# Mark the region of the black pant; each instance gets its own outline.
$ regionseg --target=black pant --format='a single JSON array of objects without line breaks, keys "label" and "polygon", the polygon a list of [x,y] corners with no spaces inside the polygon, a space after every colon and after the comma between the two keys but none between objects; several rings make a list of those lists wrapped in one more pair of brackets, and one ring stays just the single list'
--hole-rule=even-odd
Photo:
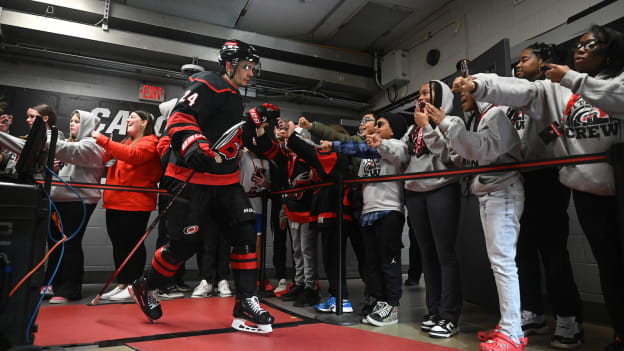
[{"label": "black pant", "polygon": [[[179,265],[195,254],[198,245],[202,245],[203,237],[221,233],[226,233],[232,246],[232,252],[230,258],[238,297],[253,294],[256,288],[257,267],[255,247],[256,243],[255,216],[247,195],[239,183],[217,186],[190,184],[186,186],[169,210],[167,224],[167,233],[171,239],[163,249],[156,252],[147,276],[149,288],[161,288],[167,282],[168,278],[173,276]],[[170,185],[170,192],[175,192],[177,187],[181,186],[182,182],[175,180]]]},{"label": "black pant", "polygon": [[[156,242],[156,249],[160,248],[168,243],[169,239],[167,235],[166,224],[166,215],[158,222],[158,234]],[[158,203],[158,212],[162,211],[167,205],[171,198],[168,194],[159,194]],[[173,282],[179,284],[184,284],[185,264],[182,265],[173,278]],[[161,180],[161,188],[164,188],[163,182]]]},{"label": "black pant", "polygon": [[545,278],[549,301],[553,307],[553,314],[561,316],[575,316],[578,320],[582,320],[582,306],[578,290],[573,275],[567,245],[569,233],[569,220],[567,212],[570,196],[570,190],[558,181],[558,168],[549,168],[530,172],[524,173],[525,204],[523,214],[520,221],[521,225],[517,248],[517,260],[522,309],[539,314],[544,314],[541,280],[540,257],[544,267]]},{"label": "black pant", "polygon": [[[338,286],[339,282],[338,277],[338,267],[341,262],[341,268],[342,279],[340,282],[342,286],[342,298],[345,299],[349,298],[349,295],[346,282],[346,266],[345,262],[346,250],[346,240],[349,232],[353,226],[351,221],[343,221],[342,242],[338,245],[337,234],[338,236],[337,226],[326,226],[318,227],[319,233],[321,234],[322,246],[323,263],[329,284],[328,292],[334,297],[338,296]],[[339,256],[340,252],[342,260],[339,260]]]},{"label": "black pant", "polygon": [[[55,276],[53,283],[54,290],[54,295],[66,298],[72,300],[76,300],[82,297],[81,292],[84,273],[84,256],[82,248],[82,240],[90,218],[97,204],[86,204],[86,215],[83,226],[77,234],[71,239],[64,242],[64,251],[62,261]],[[67,236],[72,235],[81,223],[84,214],[83,207],[81,202],[55,202],[55,205],[59,212],[61,217],[63,229]],[[46,283],[48,282],[57,266],[61,251],[60,247],[51,253],[46,272]],[[56,225],[51,225],[52,237],[57,241],[63,238]],[[47,240],[50,248],[56,244],[48,235]]]},{"label": "black pant", "polygon": [[615,196],[601,196],[579,191],[573,190],[573,197],[579,222],[588,240],[595,258],[598,265],[601,287],[607,310],[611,318],[615,332],[620,337],[624,337],[624,260],[618,231],[617,216],[617,201]]},{"label": "black pant", "polygon": [[201,248],[196,252],[197,262],[199,269],[200,279],[204,279],[210,284],[223,280],[229,280],[230,270],[230,263],[229,259],[230,251],[230,244],[222,232],[208,232],[207,235],[204,235],[202,245],[198,246]]},{"label": "black pant", "polygon": [[417,239],[421,253],[423,269],[426,286],[426,301],[428,312],[437,314],[443,319],[450,320],[456,323],[460,315],[463,302],[459,267],[455,248],[460,210],[460,183],[453,183],[428,192],[406,191],[406,202],[412,227]]},{"label": "black pant", "polygon": [[[144,235],[151,211],[125,211],[110,209],[106,209],[106,220],[107,232],[112,243],[115,267],[118,268],[126,258],[143,235]],[[146,262],[146,249],[144,243],[142,243],[117,276],[117,280],[118,284],[130,284],[142,275]]]},{"label": "black pant", "polygon": [[281,208],[283,202],[278,198],[271,198],[271,228],[273,235],[273,257],[272,261],[275,269],[276,277],[278,279],[286,278],[286,262],[287,248],[286,244],[287,236],[287,229],[280,229],[280,221],[279,216]]},{"label": "black pant", "polygon": [[380,301],[384,301],[393,306],[398,306],[402,291],[401,260],[401,250],[402,244],[401,239],[404,222],[404,215],[396,211],[392,211],[386,215],[371,226],[362,226],[362,237],[364,245],[365,259],[366,288],[368,293]]},{"label": "black pant", "polygon": [[414,232],[412,228],[411,222],[408,215],[408,220],[407,220],[409,231],[408,233],[409,237],[409,259],[408,278],[415,281],[419,281],[422,274],[422,260],[418,243]]}]

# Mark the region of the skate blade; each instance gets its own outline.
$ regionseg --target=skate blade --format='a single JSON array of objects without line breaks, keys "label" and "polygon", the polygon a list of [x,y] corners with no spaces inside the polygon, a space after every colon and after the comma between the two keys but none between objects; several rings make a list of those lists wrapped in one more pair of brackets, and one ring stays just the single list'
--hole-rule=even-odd
[{"label": "skate blade", "polygon": [[253,333],[263,334],[267,334],[272,332],[272,324],[262,324],[254,325],[250,322],[244,319],[235,318],[232,323],[232,328],[241,331]]}]

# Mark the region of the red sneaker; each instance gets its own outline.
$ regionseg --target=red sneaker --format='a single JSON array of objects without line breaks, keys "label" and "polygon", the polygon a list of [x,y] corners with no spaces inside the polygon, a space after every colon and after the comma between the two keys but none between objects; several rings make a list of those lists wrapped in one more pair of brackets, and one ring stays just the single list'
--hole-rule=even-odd
[{"label": "red sneaker", "polygon": [[526,338],[520,338],[525,340],[518,342],[513,341],[510,337],[499,331],[496,331],[489,340],[480,343],[480,351],[524,351],[524,347],[526,344]]},{"label": "red sneaker", "polygon": [[286,289],[275,292],[274,290],[275,296],[280,297],[286,293],[289,292],[291,287],[295,286],[295,282],[290,283],[286,288]]},{"label": "red sneaker", "polygon": [[268,279],[265,279],[264,284],[264,290],[267,291],[271,291],[271,292],[276,289],[275,288],[270,282]]}]

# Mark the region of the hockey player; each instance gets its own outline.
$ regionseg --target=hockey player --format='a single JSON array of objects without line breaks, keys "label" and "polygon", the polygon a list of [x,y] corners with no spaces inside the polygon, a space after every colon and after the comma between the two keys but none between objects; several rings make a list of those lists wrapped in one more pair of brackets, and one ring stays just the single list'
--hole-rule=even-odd
[{"label": "hockey player", "polygon": [[[228,234],[233,247],[230,256],[237,294],[234,307],[232,327],[238,330],[257,333],[268,333],[272,331],[273,316],[261,307],[254,293],[256,286],[257,267],[255,247],[255,213],[240,183],[237,156],[242,145],[243,107],[239,88],[247,86],[259,67],[259,57],[254,47],[238,40],[227,40],[219,51],[220,72],[201,72],[190,77],[186,92],[178,101],[168,121],[166,131],[171,140],[171,155],[164,175],[173,178],[169,186],[170,193],[175,193],[194,171],[195,173],[168,212],[167,231],[171,241],[156,251],[152,263],[147,272],[132,285],[132,296],[150,320],[155,321],[163,315],[156,291],[168,281],[185,261],[195,253],[195,247],[209,231],[222,231]],[[279,117],[279,110],[273,105],[265,104],[249,111],[250,122],[257,126],[266,119]]]}]

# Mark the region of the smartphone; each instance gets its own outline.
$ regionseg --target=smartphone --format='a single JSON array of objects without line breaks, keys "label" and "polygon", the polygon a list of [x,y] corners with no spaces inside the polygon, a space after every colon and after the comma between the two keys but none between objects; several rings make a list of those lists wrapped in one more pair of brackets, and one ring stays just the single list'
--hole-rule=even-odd
[{"label": "smartphone", "polygon": [[539,133],[540,138],[542,139],[545,144],[549,144],[550,143],[562,135],[563,135],[563,129],[559,124],[559,123],[555,121],[551,123],[546,127],[546,128]]},{"label": "smartphone", "polygon": [[6,115],[7,118],[3,120],[2,120],[1,124],[9,125],[12,124],[13,120],[13,116],[11,115]]},{"label": "smartphone", "polygon": [[465,78],[469,76],[468,60],[466,59],[462,59],[460,62],[460,66],[461,76]]}]

